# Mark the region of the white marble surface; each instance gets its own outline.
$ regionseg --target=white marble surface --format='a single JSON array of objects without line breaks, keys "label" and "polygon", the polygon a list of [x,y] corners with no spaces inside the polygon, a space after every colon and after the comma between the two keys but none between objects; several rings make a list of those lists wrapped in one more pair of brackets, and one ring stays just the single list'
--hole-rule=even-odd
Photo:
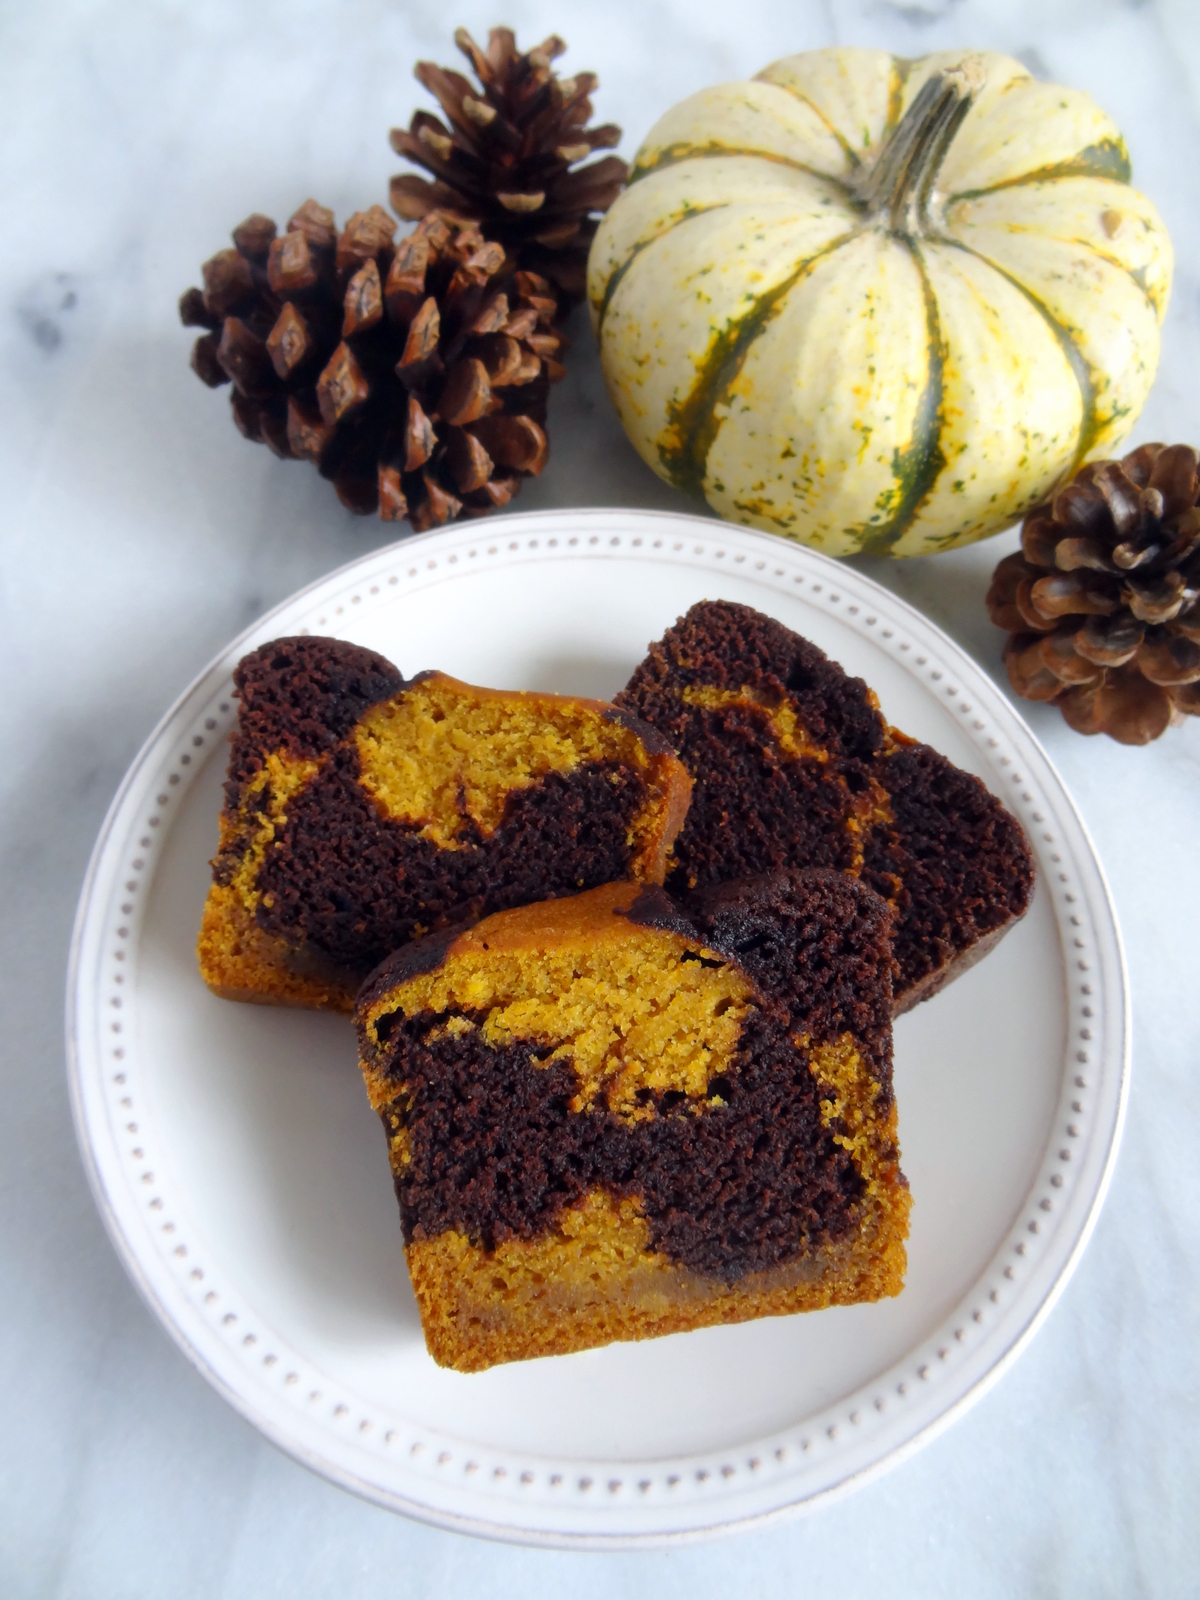
[{"label": "white marble surface", "polygon": [[[1195,979],[1200,883],[1200,722],[1141,752],[1076,737],[1051,710],[1029,716],[1074,791],[1111,878],[1128,945],[1137,1021],[1126,1140],[1108,1205],[1077,1275],[1035,1344],[986,1400],[914,1460],[841,1504],[791,1525],[698,1549],[614,1556],[541,1553],[486,1545],[423,1528],[358,1502],[284,1458],[222,1404],[170,1344],[124,1277],[91,1205],[69,1127],[59,1023],[69,925],[91,842],[122,771],[163,708],[228,637],[298,585],[386,539],[380,523],[352,519],[304,466],[280,463],[233,433],[225,402],[193,379],[174,302],[236,221],[255,208],[281,218],[310,193],[345,214],[386,196],[388,131],[424,100],[409,71],[418,56],[449,62],[456,21],[483,36],[496,15],[475,0],[448,11],[427,1],[210,0],[49,0],[0,12],[0,191],[7,201],[0,253],[0,657],[5,677],[0,804],[3,1049],[0,1143],[0,1594],[78,1600],[523,1595],[568,1584],[577,1596],[789,1595],[1190,1596],[1200,1587],[1200,1072],[1200,986]],[[572,43],[564,68],[600,72],[599,114],[627,129],[626,155],[662,108],[702,84],[750,74],[782,53],[833,42],[881,45],[909,55],[967,43],[1012,51],[1038,73],[1089,90],[1125,129],[1139,181],[1171,227],[1179,263],[1158,382],[1133,439],[1200,440],[1200,161],[1200,11],[1191,0],[871,0],[609,1],[604,7],[522,0],[504,14],[527,44],[556,29]],[[554,400],[552,463],[519,507],[678,504],[632,455],[606,405],[586,325],[578,321],[571,373]],[[876,571],[997,671],[999,639],[981,610],[988,572],[1014,541],[1008,534],[982,548]]]}]

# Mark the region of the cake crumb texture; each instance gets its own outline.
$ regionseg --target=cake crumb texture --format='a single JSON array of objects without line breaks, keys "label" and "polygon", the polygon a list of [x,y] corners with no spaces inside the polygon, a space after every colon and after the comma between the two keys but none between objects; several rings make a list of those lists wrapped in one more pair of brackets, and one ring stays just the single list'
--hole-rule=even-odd
[{"label": "cake crumb texture", "polygon": [[433,672],[408,682],[383,658],[340,641],[306,638],[275,641],[242,660],[235,674],[240,716],[233,736],[218,855],[198,946],[201,975],[218,994],[349,1010],[357,984],[388,952],[437,930],[487,913],[616,880],[662,881],[671,844],[686,812],[691,782],[662,737],[627,714],[594,700],[475,688]]},{"label": "cake crumb texture", "polygon": [[360,1050],[369,1093],[386,1129],[412,1280],[433,1357],[460,1370],[725,1321],[896,1294],[903,1285],[909,1194],[899,1166],[891,1072],[891,911],[873,892],[840,873],[810,872],[722,887],[686,918],[661,889],[625,883],[505,913],[392,955],[365,984],[358,999]]},{"label": "cake crumb texture", "polygon": [[[388,1012],[388,1023],[430,1015],[450,1015],[447,1027],[457,1041],[473,1031],[491,1052],[527,1044],[530,1060],[542,1069],[559,1060],[569,1062],[579,1082],[567,1108],[576,1113],[602,1102],[614,1114],[634,1120],[654,1115],[648,1103],[650,1094],[672,1092],[695,1100],[707,1096],[709,1081],[728,1065],[754,998],[753,984],[735,967],[700,953],[667,934],[653,935],[633,925],[611,929],[613,914],[636,901],[638,888],[619,884],[548,906],[521,909],[462,934],[436,971],[410,979],[397,994],[398,1008]],[[369,1080],[372,1103],[377,1106],[394,1092],[386,1073]],[[367,1011],[367,1026],[376,1028],[388,999]],[[432,1043],[444,1036],[437,1028],[424,1036]]]},{"label": "cake crumb texture", "polygon": [[977,778],[886,724],[872,691],[796,633],[749,607],[726,601],[695,604],[649,651],[616,702],[656,727],[678,752],[694,781],[691,809],[673,849],[666,885],[682,899],[726,880],[801,866],[834,867],[856,875],[896,906],[897,1011],[930,995],[987,951],[1028,908],[1033,888],[1033,858],[1019,824]]}]

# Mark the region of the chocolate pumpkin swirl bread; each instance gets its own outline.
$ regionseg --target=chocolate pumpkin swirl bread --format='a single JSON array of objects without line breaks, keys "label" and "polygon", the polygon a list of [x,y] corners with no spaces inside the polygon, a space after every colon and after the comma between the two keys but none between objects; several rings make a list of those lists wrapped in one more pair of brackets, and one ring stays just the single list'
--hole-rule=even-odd
[{"label": "chocolate pumpkin swirl bread", "polygon": [[461,1370],[729,1322],[893,1296],[903,1288],[909,1193],[899,1167],[891,1055],[891,907],[848,875],[814,870],[726,885],[695,899],[686,917],[661,888],[626,883],[494,915],[467,930],[432,937],[394,953],[363,986],[357,1008],[362,1065],[371,1100],[386,1128],[408,1262],[429,1351],[438,1363]]},{"label": "chocolate pumpkin swirl bread", "polygon": [[1033,860],[1020,826],[977,778],[885,723],[873,692],[800,636],[747,606],[725,602],[697,603],[651,650],[615,702],[658,729],[678,752],[694,781],[692,804],[674,848],[666,887],[682,897],[729,879],[797,866],[832,867],[854,874],[896,906],[897,1014],[927,998],[987,952],[1027,909],[1033,888]]},{"label": "chocolate pumpkin swirl bread", "polygon": [[475,688],[433,671],[406,681],[389,661],[368,650],[330,638],[302,637],[277,640],[245,657],[234,673],[240,712],[232,741],[219,845],[198,944],[201,975],[224,997],[351,1011],[360,982],[389,952],[436,929],[492,912],[622,879],[661,883],[669,849],[686,810],[691,782],[660,734],[607,704],[583,699]]}]

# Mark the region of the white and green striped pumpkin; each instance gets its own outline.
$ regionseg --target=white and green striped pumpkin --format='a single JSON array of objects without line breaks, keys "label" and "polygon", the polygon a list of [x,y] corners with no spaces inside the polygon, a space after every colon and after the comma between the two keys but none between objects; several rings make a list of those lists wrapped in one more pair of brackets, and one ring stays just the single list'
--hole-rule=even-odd
[{"label": "white and green striped pumpkin", "polygon": [[627,188],[603,220],[589,259],[589,297],[608,390],[634,446],[657,473],[731,520],[799,539],[832,554],[918,555],[979,539],[1007,527],[1087,459],[1112,454],[1136,420],[1154,377],[1172,269],[1170,241],[1153,205],[1129,186],[1129,159],[1118,129],[1085,93],[1038,82],[1015,60],[994,53],[939,53],[910,62],[873,50],[827,49],[781,59],[753,79],[697,92],[663,116],[638,152]]}]

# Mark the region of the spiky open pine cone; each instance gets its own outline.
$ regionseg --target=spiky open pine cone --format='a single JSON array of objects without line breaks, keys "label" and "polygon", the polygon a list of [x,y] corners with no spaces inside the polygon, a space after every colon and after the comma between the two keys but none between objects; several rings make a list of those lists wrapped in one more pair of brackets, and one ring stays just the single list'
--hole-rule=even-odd
[{"label": "spiky open pine cone", "polygon": [[520,264],[550,279],[564,304],[584,298],[587,256],[598,222],[624,184],[628,165],[615,155],[579,168],[585,157],[618,144],[622,130],[611,124],[587,128],[597,77],[587,72],[566,80],[555,75],[550,63],[567,49],[561,38],[553,35],[536,48],[520,54],[511,29],[492,28],[486,53],[463,27],[455,31],[455,43],[476,70],[478,86],[456,71],[421,61],[414,70],[417,78],[440,103],[447,122],[424,110],[415,113],[408,128],[391,131],[394,151],[433,174],[433,182],[410,173],[391,179],[391,206],[402,218],[415,219],[438,207],[478,221],[485,233],[516,253]]},{"label": "spiky open pine cone", "polygon": [[486,240],[475,225],[431,211],[411,234],[394,245],[396,224],[380,206],[352,216],[339,234],[331,212],[308,200],[279,236],[271,219],[255,214],[233,232],[234,244],[203,265],[204,290],[190,289],[179,302],[182,322],[207,329],[193,348],[192,367],[210,387],[233,381],[233,417],[245,436],[268,445],[279,456],[310,460],[331,480],[343,504],[355,511],[408,520],[419,531],[462,516],[480,516],[512,499],[523,477],[540,473],[549,450],[544,429],[548,382],[564,372],[556,358],[566,341],[552,326],[558,304],[545,279],[519,269],[501,244]]},{"label": "spiky open pine cone", "polygon": [[995,570],[986,603],[993,623],[1009,632],[1003,655],[1012,687],[1023,698],[1057,704],[1070,726],[1085,734],[1103,732],[1123,743],[1144,744],[1160,736],[1172,722],[1200,712],[1200,452],[1187,445],[1146,444],[1120,460],[1088,463],[1052,500],[1029,511],[1021,531],[1022,550],[1004,559]]}]

